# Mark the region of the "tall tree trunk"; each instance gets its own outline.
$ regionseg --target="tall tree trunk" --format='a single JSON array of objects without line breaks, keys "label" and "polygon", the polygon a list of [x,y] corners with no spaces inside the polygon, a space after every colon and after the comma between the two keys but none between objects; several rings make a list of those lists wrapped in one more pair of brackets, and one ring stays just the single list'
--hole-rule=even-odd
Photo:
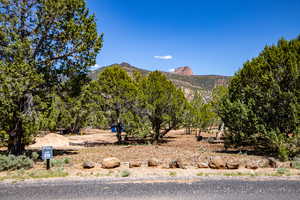
[{"label": "tall tree trunk", "polygon": [[154,126],[154,132],[155,130],[154,137],[152,139],[152,144],[158,144],[160,137],[160,124],[158,123],[157,122]]},{"label": "tall tree trunk", "polygon": [[[16,119],[20,119],[16,122],[15,130],[14,128],[9,134],[8,149],[9,154],[18,155],[20,155],[24,153],[25,151],[24,132],[21,119],[17,116],[15,116]],[[23,111],[23,115],[25,115],[28,117],[32,117],[33,107],[33,98],[32,93],[28,92],[26,92],[19,105],[21,110]]]},{"label": "tall tree trunk", "polygon": [[118,144],[121,144],[122,142],[122,135],[121,137],[122,129],[121,124],[122,123],[118,122],[116,128],[116,135],[118,140]]},{"label": "tall tree trunk", "polygon": [[25,150],[25,144],[23,142],[23,131],[21,127],[20,127],[15,131],[17,132],[12,133],[9,135],[8,148],[8,153],[11,154],[18,156],[19,155],[23,154]]}]

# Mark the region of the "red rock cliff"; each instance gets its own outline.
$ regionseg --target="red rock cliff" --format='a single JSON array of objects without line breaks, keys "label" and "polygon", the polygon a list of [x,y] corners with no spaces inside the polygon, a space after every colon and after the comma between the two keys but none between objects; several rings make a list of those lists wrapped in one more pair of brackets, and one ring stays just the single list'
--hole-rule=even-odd
[{"label": "red rock cliff", "polygon": [[183,67],[176,68],[174,72],[174,73],[182,75],[189,75],[187,76],[193,75],[192,69],[191,68],[187,66],[183,66]]}]

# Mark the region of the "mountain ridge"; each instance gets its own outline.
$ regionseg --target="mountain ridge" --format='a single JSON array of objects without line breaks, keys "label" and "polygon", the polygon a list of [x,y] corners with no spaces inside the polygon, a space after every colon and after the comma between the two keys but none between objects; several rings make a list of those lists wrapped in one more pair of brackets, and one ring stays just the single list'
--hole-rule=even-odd
[{"label": "mountain ridge", "polygon": [[[209,99],[211,95],[212,90],[217,86],[222,85],[228,85],[231,76],[216,75],[184,75],[170,72],[166,72],[162,71],[167,77],[170,80],[178,87],[182,88],[188,99],[191,96],[195,90],[201,91],[201,93]],[[133,73],[135,71],[139,71],[142,75],[146,75],[151,72],[151,71],[139,68],[135,66],[133,66],[127,63],[124,62],[116,65],[120,65],[123,69],[129,73]],[[112,64],[112,65],[102,67],[98,69],[91,72],[89,76],[93,79],[96,79],[97,75],[106,68],[116,64]]]}]

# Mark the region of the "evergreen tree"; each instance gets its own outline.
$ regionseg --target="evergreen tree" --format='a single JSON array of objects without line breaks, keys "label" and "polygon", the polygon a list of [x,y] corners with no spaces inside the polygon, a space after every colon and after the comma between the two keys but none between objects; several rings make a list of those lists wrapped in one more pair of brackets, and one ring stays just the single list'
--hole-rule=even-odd
[{"label": "evergreen tree", "polygon": [[142,97],[144,104],[142,104],[140,109],[144,109],[144,116],[151,124],[152,132],[151,137],[153,143],[157,143],[165,135],[171,130],[179,127],[183,122],[183,113],[188,106],[187,101],[182,91],[174,85],[171,81],[167,80],[166,76],[162,73],[158,71],[150,72],[147,77],[145,77],[141,84]]},{"label": "evergreen tree", "polygon": [[249,145],[261,149],[261,148],[276,153],[281,159],[285,160],[299,153],[300,115],[300,41],[299,38],[294,40],[288,41],[283,39],[279,40],[278,45],[266,46],[259,56],[245,63],[242,69],[236,73],[229,86],[229,92],[226,98],[224,98],[219,109],[220,116],[229,130],[227,134],[227,144],[233,144],[239,146]]},{"label": "evergreen tree", "polygon": [[84,0],[67,0],[63,1],[49,0],[34,0],[30,1],[0,0],[0,96],[0,130],[4,130],[9,137],[8,144],[8,152],[14,154],[21,154],[37,132],[40,124],[46,124],[39,121],[46,118],[41,117],[41,113],[47,112],[47,107],[45,103],[49,94],[55,93],[60,94],[65,89],[66,83],[78,78],[86,76],[89,66],[95,65],[95,58],[102,45],[102,37],[97,34],[95,19],[94,15],[89,15],[89,11],[86,7]]},{"label": "evergreen tree", "polygon": [[127,73],[126,71],[122,69],[119,65],[116,65],[106,68],[99,74],[98,79],[94,83],[93,87],[96,94],[94,95],[103,98],[103,105],[101,109],[103,111],[106,118],[110,126],[116,126],[117,133],[116,135],[119,143],[123,142],[122,141],[121,133],[122,131],[122,126],[129,124],[130,119],[134,121],[133,114],[133,108],[136,104],[138,90],[134,81]]}]

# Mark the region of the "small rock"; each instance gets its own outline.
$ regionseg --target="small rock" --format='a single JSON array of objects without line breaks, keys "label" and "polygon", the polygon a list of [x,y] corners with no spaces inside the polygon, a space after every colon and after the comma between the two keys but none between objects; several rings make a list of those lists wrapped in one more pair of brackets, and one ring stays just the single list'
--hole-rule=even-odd
[{"label": "small rock", "polygon": [[130,161],[129,164],[129,168],[140,167],[141,167],[141,164],[143,164],[139,161]]},{"label": "small rock", "polygon": [[226,164],[223,158],[219,156],[214,156],[216,157],[212,157],[210,158],[209,167],[213,169],[224,169],[226,165]]},{"label": "small rock", "polygon": [[185,168],[181,160],[179,159],[175,159],[177,160],[173,160],[169,162],[169,168],[179,168],[184,169]]},{"label": "small rock", "polygon": [[226,167],[229,169],[238,169],[240,165],[241,164],[237,161],[232,160],[228,160],[226,163]]},{"label": "small rock", "polygon": [[157,167],[160,163],[157,159],[153,158],[151,159],[149,159],[148,162],[148,166],[151,167]]},{"label": "small rock", "polygon": [[112,157],[108,157],[110,158],[104,158],[102,162],[102,168],[111,169],[111,168],[115,168],[120,166],[120,160],[118,158]]},{"label": "small rock", "polygon": [[82,166],[83,166],[84,169],[90,169],[95,167],[95,164],[94,163],[89,161],[85,161]]},{"label": "small rock", "polygon": [[251,161],[253,162],[247,162],[246,167],[248,169],[258,169],[259,167],[259,165],[255,162]]},{"label": "small rock", "polygon": [[269,159],[268,157],[269,166],[272,168],[277,168],[279,164],[277,160],[271,157]]},{"label": "small rock", "polygon": [[197,162],[197,167],[200,168],[209,168],[209,167],[208,163],[204,162],[199,162],[198,164]]}]

